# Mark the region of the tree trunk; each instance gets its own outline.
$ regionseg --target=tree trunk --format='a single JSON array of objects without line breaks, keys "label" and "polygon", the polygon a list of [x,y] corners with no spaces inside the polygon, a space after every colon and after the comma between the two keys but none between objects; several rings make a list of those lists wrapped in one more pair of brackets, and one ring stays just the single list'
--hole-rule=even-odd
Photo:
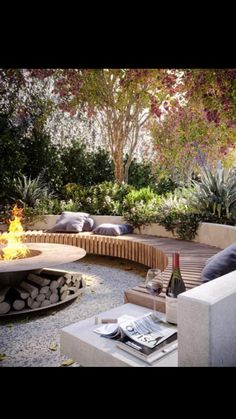
[{"label": "tree trunk", "polygon": [[124,172],[124,182],[127,183],[128,183],[129,169],[132,161],[132,157],[130,156],[129,156],[125,165]]},{"label": "tree trunk", "polygon": [[114,171],[115,181],[118,183],[122,183],[124,180],[123,163],[123,153],[120,154],[116,153],[117,154],[113,156],[114,167]]}]

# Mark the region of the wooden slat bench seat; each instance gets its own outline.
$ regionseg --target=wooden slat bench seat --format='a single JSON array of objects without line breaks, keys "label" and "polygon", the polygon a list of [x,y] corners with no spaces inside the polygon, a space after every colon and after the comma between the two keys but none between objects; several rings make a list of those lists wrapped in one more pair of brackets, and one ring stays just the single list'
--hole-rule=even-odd
[{"label": "wooden slat bench seat", "polygon": [[115,236],[109,236],[97,235],[89,233],[80,233],[76,234],[70,233],[46,233],[39,231],[28,231],[24,233],[26,243],[27,242],[56,243],[78,246],[85,249],[88,254],[94,254],[118,257],[134,261],[145,265],[149,267],[158,267],[162,270],[164,270],[168,263],[168,258],[163,251],[159,249],[158,244],[156,244],[154,237],[133,234],[114,237]]},{"label": "wooden slat bench seat", "polygon": [[158,297],[154,297],[148,294],[143,283],[125,292],[124,301],[136,304],[151,308],[153,307],[153,298],[156,298],[158,311],[165,311],[165,290],[172,271],[171,261],[172,253],[176,251],[180,253],[180,263],[181,271],[187,290],[201,284],[201,272],[207,260],[222,249],[219,248],[194,242],[184,241],[148,235],[142,235],[132,234],[115,237],[98,235],[87,233],[71,234],[73,233],[46,233],[38,231],[29,231],[24,233],[26,242],[56,243],[74,245],[85,249],[88,254],[93,254],[104,255],[123,258],[140,263],[148,267],[159,268],[163,271],[164,283],[164,289],[162,294]]},{"label": "wooden slat bench seat", "polygon": [[161,293],[159,297],[154,297],[148,293],[143,283],[142,284],[126,291],[124,298],[125,303],[132,303],[144,306],[153,309],[153,298],[156,298],[156,306],[158,311],[165,312],[165,291],[172,272],[172,253],[176,251],[180,253],[180,263],[181,273],[187,290],[202,284],[201,279],[201,273],[208,259],[212,256],[220,251],[221,249],[203,244],[192,242],[176,240],[165,238],[160,238],[156,237],[156,243],[161,251],[162,250],[168,258],[168,263],[163,272],[164,286],[163,292]]}]

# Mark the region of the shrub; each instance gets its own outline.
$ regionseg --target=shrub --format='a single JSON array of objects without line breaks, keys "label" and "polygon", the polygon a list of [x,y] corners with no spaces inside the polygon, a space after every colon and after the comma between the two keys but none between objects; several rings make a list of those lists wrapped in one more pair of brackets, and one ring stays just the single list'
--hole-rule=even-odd
[{"label": "shrub", "polygon": [[86,198],[89,193],[89,188],[84,187],[79,184],[71,183],[69,183],[63,187],[63,197],[65,200],[69,200],[71,199],[74,201],[82,201]]},{"label": "shrub", "polygon": [[87,189],[84,195],[83,200],[83,206],[85,210],[93,214],[106,215],[121,215],[123,212],[123,202],[126,196],[132,188],[131,186],[123,184],[119,184],[110,182],[103,182],[103,183],[93,186]]},{"label": "shrub", "polygon": [[0,205],[0,224],[8,224],[11,218],[11,206],[6,204],[7,205]]},{"label": "shrub", "polygon": [[153,188],[155,192],[159,195],[165,195],[169,192],[174,192],[174,191],[178,186],[178,184],[173,181],[170,177],[166,176],[163,176],[158,178]]},{"label": "shrub", "polygon": [[192,192],[192,204],[193,208],[198,209],[206,221],[207,220],[214,220],[215,222],[226,223],[234,223],[236,214],[236,178],[235,173],[231,170],[226,170],[220,165],[212,172],[208,167],[201,170],[201,181],[199,182],[193,181],[194,188]]},{"label": "shrub", "polygon": [[127,195],[124,199],[124,219],[130,223],[135,227],[139,228],[143,225],[147,225],[153,222],[156,218],[156,214],[159,198],[153,191],[150,187],[145,188],[141,188],[140,190],[133,190],[129,193]]},{"label": "shrub", "polygon": [[146,203],[142,202],[136,202],[133,207],[129,209],[129,211],[124,212],[123,216],[125,220],[131,224],[135,228],[139,228],[143,225],[147,225],[150,224],[156,220],[156,213],[157,201],[158,200],[154,199]]},{"label": "shrub", "polygon": [[124,207],[125,211],[130,211],[137,203],[141,203],[146,204],[157,199],[157,196],[150,187],[145,187],[147,188],[141,188],[140,190],[136,190],[134,189],[129,192],[124,199]]},{"label": "shrub", "polygon": [[71,145],[64,147],[61,157],[63,166],[63,173],[62,175],[64,184],[72,183],[79,184],[83,186],[90,186],[95,185],[104,181],[110,181],[114,179],[114,174],[113,165],[108,153],[104,150],[100,148],[94,152],[88,152],[86,149],[86,145],[78,139],[73,141]]},{"label": "shrub", "polygon": [[122,213],[123,203],[124,198],[132,189],[131,185],[123,184],[119,184],[111,182],[104,182],[94,186],[84,187],[78,184],[70,183],[65,185],[64,189],[63,194],[66,200],[71,199],[81,208],[85,211],[95,214],[105,215],[119,215]]},{"label": "shrub", "polygon": [[162,197],[159,203],[157,210],[157,217],[155,221],[166,228],[167,231],[171,231],[174,235],[180,239],[187,240],[192,240],[195,236],[197,232],[198,227],[201,220],[201,216],[192,207],[189,201],[191,195],[191,191],[186,189],[182,190],[176,190],[175,193],[169,193],[167,197]]},{"label": "shrub", "polygon": [[40,176],[34,179],[28,178],[23,175],[15,181],[14,188],[14,194],[11,198],[20,202],[23,206],[27,205],[29,207],[35,207],[36,201],[40,199],[43,200],[52,198],[54,195],[54,193],[50,192]]},{"label": "shrub", "polygon": [[152,166],[150,162],[146,161],[142,162],[138,162],[135,158],[131,163],[129,170],[129,175],[128,180],[129,184],[133,186],[138,189],[149,186],[153,188],[154,188],[156,183],[156,179],[152,172]]}]

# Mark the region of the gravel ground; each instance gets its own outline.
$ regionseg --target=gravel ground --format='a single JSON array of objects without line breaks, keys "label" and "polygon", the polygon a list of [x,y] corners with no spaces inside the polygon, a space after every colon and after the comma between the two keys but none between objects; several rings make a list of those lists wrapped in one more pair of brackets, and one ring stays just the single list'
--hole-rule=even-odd
[{"label": "gravel ground", "polygon": [[[64,264],[54,268],[73,270],[83,273],[86,277],[86,282],[87,286],[85,292],[80,297],[73,301],[55,308],[28,315],[23,315],[16,317],[0,318],[0,367],[57,367],[69,359],[60,353],[60,329],[70,324],[92,316],[101,312],[123,304],[124,291],[128,288],[135,286],[144,280],[147,270],[144,266],[128,261],[119,259],[100,256],[87,255],[86,257],[76,262]],[[77,362],[70,365],[73,366],[78,366]]]}]

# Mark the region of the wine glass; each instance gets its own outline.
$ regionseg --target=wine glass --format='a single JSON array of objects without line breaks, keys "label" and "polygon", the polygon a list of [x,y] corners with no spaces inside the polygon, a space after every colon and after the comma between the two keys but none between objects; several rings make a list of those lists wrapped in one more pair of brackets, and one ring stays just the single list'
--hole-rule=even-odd
[{"label": "wine glass", "polygon": [[162,271],[159,269],[154,268],[148,270],[146,275],[145,286],[148,292],[154,296],[153,301],[153,313],[156,317],[157,316],[156,307],[156,301],[155,296],[157,296],[162,292],[163,288],[163,280]]}]

